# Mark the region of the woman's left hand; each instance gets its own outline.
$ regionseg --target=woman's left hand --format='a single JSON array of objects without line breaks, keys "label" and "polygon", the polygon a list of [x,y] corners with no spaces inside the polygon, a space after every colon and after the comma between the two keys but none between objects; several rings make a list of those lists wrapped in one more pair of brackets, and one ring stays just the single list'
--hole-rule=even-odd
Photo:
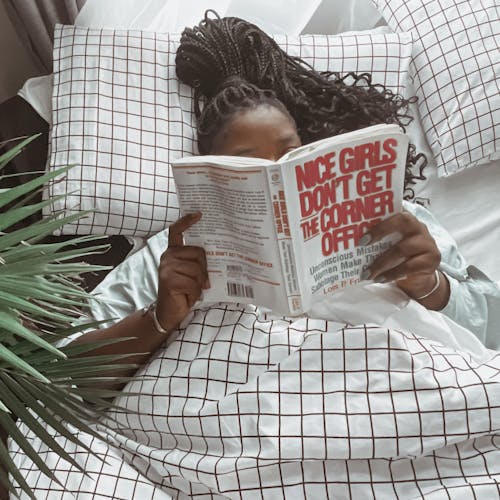
[{"label": "woman's left hand", "polygon": [[[441,255],[435,241],[424,224],[411,214],[407,212],[402,212],[391,217],[370,228],[368,237],[363,237],[360,243],[371,244],[377,242],[387,235],[397,233],[401,234],[401,239],[376,258],[369,267],[370,274],[366,278],[381,282],[394,281],[398,287],[404,291],[412,298],[418,298],[429,292],[436,284],[436,272],[441,260]],[[449,294],[449,286],[444,275],[443,280],[446,290],[442,290],[432,301],[442,302],[435,307],[428,308],[437,309],[446,305]]]}]

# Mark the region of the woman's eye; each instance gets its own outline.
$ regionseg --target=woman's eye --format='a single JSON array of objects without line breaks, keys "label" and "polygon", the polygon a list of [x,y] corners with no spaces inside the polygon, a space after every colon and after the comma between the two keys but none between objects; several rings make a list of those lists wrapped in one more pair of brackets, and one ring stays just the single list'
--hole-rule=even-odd
[{"label": "woman's eye", "polygon": [[297,149],[298,146],[292,146],[287,148],[283,151],[282,152],[280,156],[283,156],[288,153],[296,149]]}]

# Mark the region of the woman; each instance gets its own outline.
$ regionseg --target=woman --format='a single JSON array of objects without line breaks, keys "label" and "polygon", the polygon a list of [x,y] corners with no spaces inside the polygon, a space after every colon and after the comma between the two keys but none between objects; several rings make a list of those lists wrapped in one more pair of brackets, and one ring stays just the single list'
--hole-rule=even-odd
[{"label": "woman", "polygon": [[[489,351],[473,343],[473,335],[429,310],[440,309],[492,346],[498,343],[486,312],[489,300],[499,293],[486,281],[467,276],[464,262],[451,238],[422,207],[407,203],[406,211],[370,229],[371,242],[398,230],[402,240],[372,264],[370,278],[395,282],[365,295],[365,303],[353,303],[348,291],[335,297],[336,311],[328,321],[313,317],[277,318],[255,307],[232,304],[207,305],[196,303],[209,284],[204,249],[184,246],[182,233],[198,221],[202,214],[185,215],[110,274],[99,288],[102,302],[94,307],[95,318],[124,317],[109,328],[82,335],[75,343],[126,336],[133,339],[100,349],[97,353],[134,353],[129,360],[143,366],[128,389],[139,396],[124,395],[120,403],[129,409],[128,414],[113,413],[112,429],[103,430],[104,441],[79,436],[107,460],[106,466],[86,452],[61,442],[91,476],[84,476],[53,454],[44,455],[48,466],[66,479],[64,491],[85,495],[112,494],[114,498],[281,498],[426,497],[445,487],[450,476],[455,488],[470,492],[472,476],[483,494],[491,480],[498,446],[491,435],[498,426],[494,413],[500,400],[493,377],[498,362]],[[198,28],[183,33],[177,65],[180,78],[195,86],[200,152],[275,158],[307,141],[379,122],[402,122],[407,102],[359,78],[351,85],[334,75],[322,76],[285,55],[262,31],[242,20],[206,18]],[[62,487],[44,478],[18,449],[14,458],[25,471],[28,484],[36,486],[37,498],[48,498]],[[356,325],[370,322],[388,304],[398,313],[408,313],[410,329]],[[451,348],[430,339],[441,326],[467,342],[461,343],[450,337]],[[422,160],[410,149],[407,174],[407,189],[415,179],[410,169]],[[373,300],[375,305],[365,321],[351,319]],[[425,325],[423,336],[413,334],[419,321]],[[477,361],[460,351],[472,346]],[[43,443],[38,443],[40,453],[46,453]]]}]

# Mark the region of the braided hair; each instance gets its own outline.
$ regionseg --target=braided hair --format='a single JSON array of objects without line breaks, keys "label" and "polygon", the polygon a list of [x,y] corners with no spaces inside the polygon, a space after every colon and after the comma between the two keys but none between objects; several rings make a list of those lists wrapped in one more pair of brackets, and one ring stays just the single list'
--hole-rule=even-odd
[{"label": "braided hair", "polygon": [[212,99],[208,101],[204,107],[203,112],[198,114],[197,126],[198,146],[200,154],[209,154],[213,148],[215,141],[224,131],[237,111],[243,111],[255,108],[262,105],[266,105],[277,109],[295,123],[289,112],[272,90],[264,90],[237,76],[232,76],[225,79],[217,89]]},{"label": "braided hair", "polygon": [[[269,91],[267,103],[280,102],[295,121],[298,133],[303,144],[380,123],[396,123],[404,129],[413,118],[408,114],[408,106],[416,98],[406,99],[381,85],[373,83],[370,74],[341,74],[334,72],[318,72],[302,59],[289,55],[279,47],[273,39],[256,26],[239,18],[231,17],[220,18],[214,11],[208,11],[199,25],[183,31],[176,57],[176,68],[178,79],[194,88],[194,109],[198,124],[200,153],[208,152],[213,134],[207,133],[210,120],[220,126],[239,110],[249,106],[252,100],[258,104],[263,97],[262,92]],[[425,179],[422,173],[427,161],[423,154],[417,154],[414,145],[409,146],[405,176],[405,199],[414,199],[413,187],[417,180]],[[238,87],[241,93],[239,101]],[[223,83],[230,81],[230,86]]]}]

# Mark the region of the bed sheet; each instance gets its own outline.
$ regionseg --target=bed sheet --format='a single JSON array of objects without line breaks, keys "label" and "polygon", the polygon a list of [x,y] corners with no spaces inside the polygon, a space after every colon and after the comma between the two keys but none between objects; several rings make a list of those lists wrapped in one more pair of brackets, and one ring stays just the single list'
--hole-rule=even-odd
[{"label": "bed sheet", "polygon": [[[61,481],[63,487],[40,474],[23,452],[10,443],[12,456],[39,499],[64,498],[104,498],[111,490],[114,499],[200,498],[339,498],[434,498],[495,498],[500,482],[500,354],[485,348],[469,330],[407,298],[395,285],[363,284],[338,293],[319,305],[311,317],[287,318],[273,316],[266,310],[234,304],[198,304],[181,326],[151,358],[125,390],[136,395],[123,394],[116,402],[128,411],[112,413],[114,420],[100,441],[81,433],[80,438],[109,461],[106,465],[58,435],[60,443],[91,475],[84,476],[30,435],[34,447]],[[166,239],[165,232],[148,240],[148,255],[137,254],[107,277],[98,290],[101,300],[92,305],[95,320],[124,316],[155,300],[157,273],[144,271],[143,258],[157,260]]]},{"label": "bed sheet", "polygon": [[[112,413],[116,421],[104,432],[102,441],[80,433],[82,440],[108,461],[106,465],[58,435],[57,440],[90,474],[86,477],[31,436],[33,445],[64,486],[42,476],[23,452],[11,444],[11,454],[39,500],[85,498],[142,499],[238,499],[327,498],[442,499],[497,498],[500,479],[500,354],[485,350],[472,355],[404,329],[365,325],[347,327],[338,321],[274,318],[252,307],[223,304],[195,309],[184,326],[152,358],[127,388],[139,396],[124,396],[117,402],[128,409],[127,413]],[[435,336],[439,335],[440,324],[435,323]]]}]

